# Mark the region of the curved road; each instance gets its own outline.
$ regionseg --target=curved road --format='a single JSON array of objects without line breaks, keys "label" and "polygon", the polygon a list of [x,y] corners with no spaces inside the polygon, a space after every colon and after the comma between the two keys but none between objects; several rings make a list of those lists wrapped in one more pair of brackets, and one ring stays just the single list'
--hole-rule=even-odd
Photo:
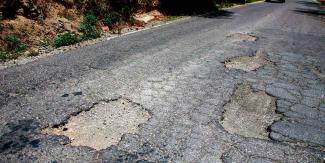
[{"label": "curved road", "polygon": [[[287,3],[260,3],[234,8],[218,13],[195,17],[148,30],[122,36],[108,41],[66,52],[23,65],[11,67],[0,71],[0,162],[156,162],[323,162],[325,157],[325,39],[325,12],[312,0],[287,0]],[[119,142],[101,150],[80,146],[71,146],[68,137],[45,134],[40,130],[47,127],[59,128],[68,122],[71,116],[80,115],[82,111],[96,109],[97,103],[115,103],[125,98],[132,106],[138,106],[150,114],[150,119],[136,127],[136,132],[123,131],[118,127],[111,133],[122,132],[123,136],[118,138]],[[222,126],[226,105],[236,100],[236,91],[242,85],[249,85],[254,92],[262,92],[276,101],[276,111],[281,117],[266,128],[267,135],[263,138],[255,138],[232,132]],[[234,57],[254,54],[259,49],[263,49],[270,64],[253,71],[245,71],[225,68],[225,62]],[[239,41],[230,36],[235,33],[249,33],[257,38],[257,41]],[[265,117],[247,117],[238,113],[238,119],[262,119]],[[241,128],[241,123],[234,127]]]}]

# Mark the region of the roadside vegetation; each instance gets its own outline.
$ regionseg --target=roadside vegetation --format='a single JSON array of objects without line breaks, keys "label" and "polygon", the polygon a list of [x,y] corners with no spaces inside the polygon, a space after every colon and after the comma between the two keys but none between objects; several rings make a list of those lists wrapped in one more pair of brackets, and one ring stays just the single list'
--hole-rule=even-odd
[{"label": "roadside vegetation", "polygon": [[251,3],[259,1],[262,1],[260,0],[224,0],[223,2],[222,0],[220,4],[219,2],[219,7],[221,8],[225,8],[232,7],[238,5],[246,4],[247,3]]},{"label": "roadside vegetation", "polygon": [[318,0],[318,1],[321,6],[325,6],[325,0]]},{"label": "roadside vegetation", "polygon": [[[100,37],[107,32],[120,34],[122,29],[132,26],[139,27],[143,27],[148,22],[136,16],[143,15],[152,18],[149,20],[160,21],[167,21],[177,19],[179,16],[201,14],[209,11],[218,10],[218,6],[228,6],[237,3],[236,0],[225,1],[219,0],[129,0],[13,0],[2,0],[0,4],[0,62],[6,61],[17,58],[21,56],[36,56],[40,54],[49,52],[55,48],[72,45],[83,41],[95,39]],[[256,0],[246,0],[250,2]],[[151,15],[145,14],[151,12]]]}]

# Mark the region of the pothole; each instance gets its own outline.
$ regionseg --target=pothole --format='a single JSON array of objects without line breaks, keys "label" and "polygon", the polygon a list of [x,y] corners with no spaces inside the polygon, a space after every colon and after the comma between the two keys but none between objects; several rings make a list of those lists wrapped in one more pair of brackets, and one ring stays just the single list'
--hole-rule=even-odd
[{"label": "pothole", "polygon": [[225,62],[225,66],[230,69],[238,69],[246,71],[252,71],[257,69],[271,62],[269,61],[268,61],[265,53],[263,50],[259,49],[260,50],[257,50],[254,56],[243,56],[234,58],[229,60]]},{"label": "pothole", "polygon": [[140,124],[147,122],[151,115],[139,105],[130,101],[126,99],[119,99],[107,102],[101,102],[97,104],[92,108],[88,111],[81,112],[79,115],[73,116],[68,120],[66,124],[61,126],[57,128],[47,128],[43,130],[43,133],[49,134],[60,135],[64,135],[70,138],[72,146],[86,146],[91,147],[97,150],[104,149],[112,145],[116,145],[120,140],[123,134],[128,133],[135,134],[138,132]]},{"label": "pothole", "polygon": [[235,41],[248,41],[250,42],[258,40],[256,39],[258,38],[254,36],[249,34],[243,33],[234,33],[229,36],[229,37]]},{"label": "pothole", "polygon": [[235,92],[229,103],[224,106],[225,111],[223,115],[222,125],[228,132],[234,134],[238,134],[247,137],[251,137],[264,139],[268,139],[268,134],[267,128],[275,121],[280,119],[281,115],[275,113],[275,98],[268,95],[262,91],[254,92],[249,85],[240,85]]}]

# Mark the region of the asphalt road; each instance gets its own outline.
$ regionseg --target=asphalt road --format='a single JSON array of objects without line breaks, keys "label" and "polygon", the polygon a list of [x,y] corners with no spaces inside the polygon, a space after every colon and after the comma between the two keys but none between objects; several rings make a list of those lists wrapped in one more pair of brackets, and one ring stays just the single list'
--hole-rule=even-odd
[{"label": "asphalt road", "polygon": [[[123,36],[93,45],[66,52],[23,65],[11,67],[0,71],[0,162],[155,162],[323,162],[325,157],[325,81],[324,77],[325,67],[325,13],[319,9],[313,1],[303,0],[287,0],[286,4],[278,3],[259,3],[227,10],[221,13],[195,17],[155,28]],[[56,127],[65,124],[71,116],[78,115],[81,111],[93,109],[97,103],[114,101],[124,99],[145,109],[152,116],[147,122],[139,125],[137,133],[130,134],[127,130],[118,143],[102,150],[79,146],[70,146],[68,137],[44,134],[41,129],[48,127]],[[242,84],[248,85],[255,91],[262,91],[276,99],[276,111],[282,117],[267,128],[269,135],[264,139],[248,137],[228,132],[221,124],[223,119],[224,105],[230,102],[235,91]],[[263,49],[270,63],[254,71],[247,72],[240,70],[226,68],[224,64],[230,58],[254,54],[257,49]],[[257,37],[257,41],[234,41],[229,35],[240,32],[252,34]]]}]

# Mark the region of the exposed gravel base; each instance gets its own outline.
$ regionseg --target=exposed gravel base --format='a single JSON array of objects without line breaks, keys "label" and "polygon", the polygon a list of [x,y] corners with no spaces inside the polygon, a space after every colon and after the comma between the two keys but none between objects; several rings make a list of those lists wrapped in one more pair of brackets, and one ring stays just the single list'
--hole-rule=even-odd
[{"label": "exposed gravel base", "polygon": [[255,55],[253,56],[242,56],[230,59],[230,61],[226,61],[225,64],[226,67],[230,69],[238,69],[246,71],[252,71],[257,69],[267,64],[269,64],[271,63],[267,60],[265,52],[263,50],[259,49],[260,50],[257,50]]},{"label": "exposed gravel base", "polygon": [[95,105],[87,111],[78,114],[74,116],[70,117],[67,123],[59,127],[43,129],[43,133],[53,135],[64,135],[68,137],[71,141],[70,145],[77,146],[86,146],[91,147],[97,150],[104,149],[112,145],[116,145],[120,140],[123,134],[129,133],[136,134],[139,130],[138,126],[143,123],[147,122],[150,117],[149,113],[139,105],[132,102],[126,99],[117,99],[109,101],[102,101]]},{"label": "exposed gravel base", "polygon": [[223,116],[222,125],[227,131],[234,134],[235,133],[247,137],[251,137],[263,139],[267,139],[269,134],[267,129],[274,121],[279,120],[281,116],[275,113],[275,98],[268,95],[263,91],[253,92],[249,85],[241,85],[237,87],[237,88],[230,102],[224,106],[225,111]]}]

